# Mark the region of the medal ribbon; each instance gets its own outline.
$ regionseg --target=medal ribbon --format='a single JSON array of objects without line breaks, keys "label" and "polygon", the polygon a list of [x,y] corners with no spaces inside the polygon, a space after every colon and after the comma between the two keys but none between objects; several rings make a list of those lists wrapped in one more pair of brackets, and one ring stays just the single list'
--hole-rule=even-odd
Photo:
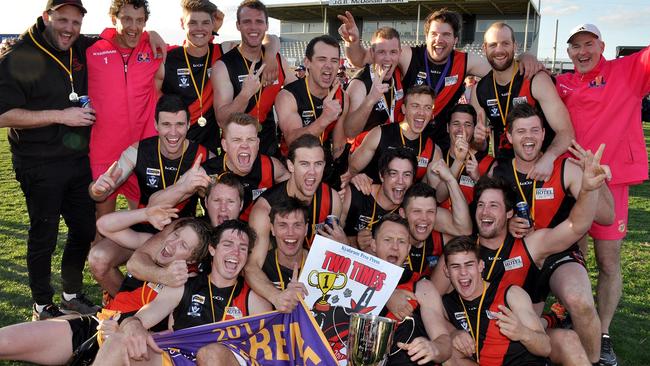
[{"label": "medal ribbon", "polygon": [[471,324],[463,299],[459,296],[464,312],[470,331],[471,336],[475,341],[475,346],[476,353],[477,363],[480,364],[479,357],[479,344],[480,324],[481,310],[485,298],[487,287],[485,281],[483,281],[483,290],[477,310],[477,317],[476,332],[473,331]]},{"label": "medal ribbon", "polygon": [[[166,187],[164,165],[163,167],[162,157],[160,149],[160,139],[158,139],[157,146],[158,157],[160,170],[161,172],[161,177],[163,185],[163,189],[167,188]],[[172,184],[175,184],[178,178],[180,170],[181,164],[182,164],[185,152],[185,142],[184,140],[182,149],[182,154],[177,167],[176,174],[174,180]]]},{"label": "medal ribbon", "polygon": [[[518,175],[516,167],[516,159],[513,158],[512,163],[513,175],[514,175],[518,190],[523,200],[528,204],[528,200],[524,194]],[[531,217],[534,222],[535,219],[535,214],[536,192],[536,187],[537,181],[533,180],[532,200],[531,207]]]},{"label": "medal ribbon", "polygon": [[29,36],[36,46],[44,52],[54,60],[68,75],[70,81],[71,87],[71,92],[70,97],[72,100],[72,95],[75,94],[73,79],[72,67],[72,63],[73,55],[72,48],[69,48],[69,68],[65,66],[62,62],[36,40],[32,33],[31,27],[28,31]]},{"label": "medal ribbon", "polygon": [[[214,302],[212,290],[212,284],[208,274],[208,283],[209,289],[210,301],[212,316],[213,323],[217,322],[216,321],[214,305]],[[231,292],[227,303],[225,307],[224,308],[224,312],[221,321],[225,320],[227,314],[227,310],[231,303],[235,290],[237,286],[236,282]]]},{"label": "medal ribbon", "polygon": [[192,83],[196,93],[199,100],[200,108],[201,118],[203,118],[203,94],[207,72],[207,66],[210,60],[210,46],[208,49],[204,65],[202,80],[200,92],[193,74],[192,67],[190,64],[187,52],[187,48],[183,46],[184,55],[187,67],[188,67]]}]

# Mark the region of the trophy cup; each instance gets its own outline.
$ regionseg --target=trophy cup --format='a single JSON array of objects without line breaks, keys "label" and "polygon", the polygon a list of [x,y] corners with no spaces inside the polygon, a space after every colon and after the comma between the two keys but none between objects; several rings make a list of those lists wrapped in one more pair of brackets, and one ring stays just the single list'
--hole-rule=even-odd
[{"label": "trophy cup", "polygon": [[[322,298],[314,305],[314,310],[324,312],[329,311],[330,305],[325,298],[326,294],[332,289],[337,290],[344,288],[347,283],[347,276],[343,273],[321,272],[312,269],[308,277],[308,282],[310,286],[318,288],[322,293]],[[339,277],[343,279],[341,284],[336,285],[336,281]],[[311,281],[315,274],[317,281]]]},{"label": "trophy cup", "polygon": [[395,321],[391,319],[370,314],[351,313],[347,346],[348,362],[349,366],[381,366],[386,363],[388,354],[392,343],[395,325]]}]

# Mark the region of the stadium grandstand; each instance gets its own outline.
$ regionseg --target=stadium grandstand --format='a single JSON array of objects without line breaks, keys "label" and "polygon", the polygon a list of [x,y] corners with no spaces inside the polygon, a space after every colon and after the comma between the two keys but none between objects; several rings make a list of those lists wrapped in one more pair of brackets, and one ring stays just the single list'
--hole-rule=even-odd
[{"label": "stadium grandstand", "polygon": [[482,54],[481,48],[483,35],[489,25],[496,21],[506,21],[514,30],[520,53],[524,50],[536,55],[537,51],[540,20],[539,5],[529,0],[459,0],[453,1],[427,0],[423,1],[395,0],[329,0],[268,4],[269,16],[280,20],[281,51],[293,67],[301,63],[307,43],[311,38],[326,33],[338,38],[338,28],[340,24],[336,16],[348,10],[352,13],[360,30],[363,42],[367,46],[373,32],[379,27],[390,26],[399,31],[403,45],[413,46],[424,42],[424,19],[431,12],[444,7],[462,14],[463,22],[458,48],[464,51]]}]

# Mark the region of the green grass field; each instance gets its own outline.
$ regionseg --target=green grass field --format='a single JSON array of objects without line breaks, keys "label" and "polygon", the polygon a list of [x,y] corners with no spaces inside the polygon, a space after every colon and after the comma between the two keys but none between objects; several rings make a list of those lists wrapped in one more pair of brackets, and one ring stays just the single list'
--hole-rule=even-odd
[{"label": "green grass field", "polygon": [[[619,365],[636,366],[650,365],[650,320],[650,236],[650,182],[642,185],[633,187],[630,192],[629,233],[623,248],[622,259],[624,282],[623,296],[611,329],[615,350],[619,357]],[[0,327],[31,319],[31,301],[25,260],[28,219],[22,194],[14,178],[6,135],[3,130],[3,134],[0,138],[0,198],[0,221]],[[85,290],[94,301],[100,302],[101,290],[87,271],[85,278]],[[61,293],[59,268],[61,251],[57,250],[54,261],[53,281],[57,294]],[[588,260],[592,281],[596,276],[593,251],[590,251]],[[650,123],[644,123],[646,138],[646,146],[650,145]],[[59,249],[63,246],[65,227],[61,224],[61,234],[59,238]],[[23,363],[3,363],[17,365]],[[58,294],[54,301],[58,301]]]}]

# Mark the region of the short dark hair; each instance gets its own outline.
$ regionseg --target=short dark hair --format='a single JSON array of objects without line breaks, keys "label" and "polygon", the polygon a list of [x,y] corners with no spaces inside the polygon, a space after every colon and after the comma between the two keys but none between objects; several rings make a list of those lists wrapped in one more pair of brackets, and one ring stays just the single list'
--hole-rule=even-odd
[{"label": "short dark hair", "polygon": [[238,23],[240,20],[240,15],[243,8],[249,8],[264,12],[266,23],[268,24],[268,11],[266,6],[261,1],[257,0],[245,0],[240,3],[240,4],[237,9],[236,14]]},{"label": "short dark hair", "polygon": [[453,238],[443,246],[443,253],[445,260],[450,256],[455,254],[462,253],[474,253],[477,260],[480,260],[479,246],[474,239],[469,236],[458,236]]},{"label": "short dark hair", "polygon": [[256,234],[254,230],[246,223],[237,219],[225,220],[221,225],[219,225],[213,229],[213,240],[211,244],[212,248],[216,248],[226,230],[232,230],[238,233],[246,235],[249,241],[249,245],[248,250],[251,251],[254,246],[256,239]]},{"label": "short dark hair", "polygon": [[496,22],[492,24],[488,27],[488,28],[484,34],[484,37],[483,44],[486,44],[485,37],[486,33],[487,35],[487,30],[489,30],[493,28],[499,30],[503,28],[506,28],[510,30],[511,36],[511,41],[514,43],[512,44],[516,43],[515,37],[515,33],[512,27],[504,22]]},{"label": "short dark hair", "polygon": [[308,218],[308,207],[302,202],[298,199],[294,197],[289,197],[288,199],[282,200],[272,206],[270,213],[270,219],[271,223],[273,223],[277,215],[281,216],[285,216],[293,212],[298,211],[302,214],[304,221],[307,222]]},{"label": "short dark hair", "polygon": [[149,5],[148,0],[112,0],[109,10],[109,16],[117,18],[119,12],[123,6],[128,5],[132,5],[136,9],[143,7],[145,14],[145,21],[147,21],[149,17],[150,13]]},{"label": "short dark hair", "polygon": [[458,103],[460,104],[457,104],[450,110],[449,114],[450,118],[449,118],[447,123],[450,124],[452,120],[451,121],[451,116],[455,113],[465,113],[471,115],[473,120],[473,124],[476,125],[477,123],[477,113],[475,108],[470,104],[464,104]]},{"label": "short dark hair", "polygon": [[374,50],[374,44],[376,40],[380,38],[388,40],[396,38],[398,40],[398,44],[400,44],[401,49],[400,37],[399,32],[395,29],[391,27],[384,26],[377,29],[373,34],[371,38],[371,46]]},{"label": "short dark hair", "polygon": [[430,27],[433,21],[449,24],[453,29],[454,37],[459,37],[461,30],[462,17],[456,12],[448,10],[448,8],[443,8],[429,14],[425,20],[424,29],[425,27],[425,35],[429,33]]},{"label": "short dark hair", "polygon": [[240,199],[243,203],[244,197],[244,188],[239,177],[235,174],[231,172],[225,172],[219,175],[214,176],[206,191],[206,200],[210,195],[213,188],[219,184],[222,184],[236,189],[238,193]]},{"label": "short dark hair", "polygon": [[409,96],[423,94],[431,96],[431,97],[434,103],[435,101],[435,94],[434,90],[430,87],[428,85],[424,84],[425,85],[417,85],[412,87],[407,90],[404,97],[404,102],[402,102],[406,105],[409,98]]},{"label": "short dark hair", "polygon": [[218,9],[216,5],[208,0],[181,0],[181,6],[184,12],[188,13],[193,12],[203,12],[207,13],[211,15],[215,13]]},{"label": "short dark hair", "polygon": [[179,95],[175,94],[163,94],[158,100],[156,104],[155,113],[155,120],[157,124],[159,120],[159,116],[160,112],[165,112],[176,113],[182,111],[186,112],[186,119],[188,123],[189,121],[190,114],[187,106]]},{"label": "short dark hair", "polygon": [[412,172],[414,175],[417,168],[417,160],[416,156],[414,152],[411,148],[407,147],[399,146],[399,147],[388,149],[380,155],[378,162],[378,169],[380,176],[384,176],[388,171],[389,164],[396,159],[402,159],[406,160],[411,164],[412,168]]},{"label": "short dark hair", "polygon": [[506,127],[508,132],[512,133],[514,121],[520,119],[527,118],[535,116],[539,118],[541,127],[543,127],[542,117],[536,108],[527,103],[523,103],[514,105],[512,109],[508,112],[506,119]]},{"label": "short dark hair", "polygon": [[336,48],[340,57],[340,45],[336,39],[329,35],[322,35],[312,38],[307,45],[305,51],[305,57],[311,61],[314,54],[315,45],[319,42],[325,43],[325,44]]},{"label": "short dark hair", "polygon": [[403,226],[408,230],[408,224],[407,220],[396,213],[392,212],[383,216],[376,225],[373,225],[372,230],[372,235],[373,239],[376,239],[376,236],[382,225],[386,222],[393,222],[399,224]]},{"label": "short dark hair", "polygon": [[436,195],[436,190],[430,186],[426,184],[421,182],[417,182],[410,187],[406,192],[401,205],[405,210],[411,201],[413,199],[422,197],[423,198],[432,198],[437,206]]},{"label": "short dark hair", "polygon": [[254,126],[258,132],[262,129],[258,119],[246,113],[236,112],[231,114],[223,125],[222,130],[223,137],[227,134],[225,132],[227,127],[231,124],[236,124],[241,126],[245,126],[250,125]]},{"label": "short dark hair", "polygon": [[177,230],[185,227],[189,227],[198,235],[199,243],[192,253],[188,261],[191,262],[199,261],[206,257],[208,252],[208,246],[212,240],[212,228],[206,221],[191,217],[185,217],[174,221],[173,225],[173,230]]},{"label": "short dark hair", "polygon": [[303,134],[294,140],[289,146],[288,154],[288,158],[291,162],[295,162],[295,153],[297,149],[302,148],[314,148],[318,147],[323,149],[322,145],[319,138],[313,135],[309,134]]},{"label": "short dark hair", "polygon": [[506,211],[510,211],[514,207],[515,197],[515,193],[511,184],[507,182],[504,178],[498,176],[492,177],[486,175],[482,175],[479,179],[474,187],[473,202],[477,203],[481,195],[485,190],[490,189],[494,189],[499,190],[503,192],[504,200]]}]

